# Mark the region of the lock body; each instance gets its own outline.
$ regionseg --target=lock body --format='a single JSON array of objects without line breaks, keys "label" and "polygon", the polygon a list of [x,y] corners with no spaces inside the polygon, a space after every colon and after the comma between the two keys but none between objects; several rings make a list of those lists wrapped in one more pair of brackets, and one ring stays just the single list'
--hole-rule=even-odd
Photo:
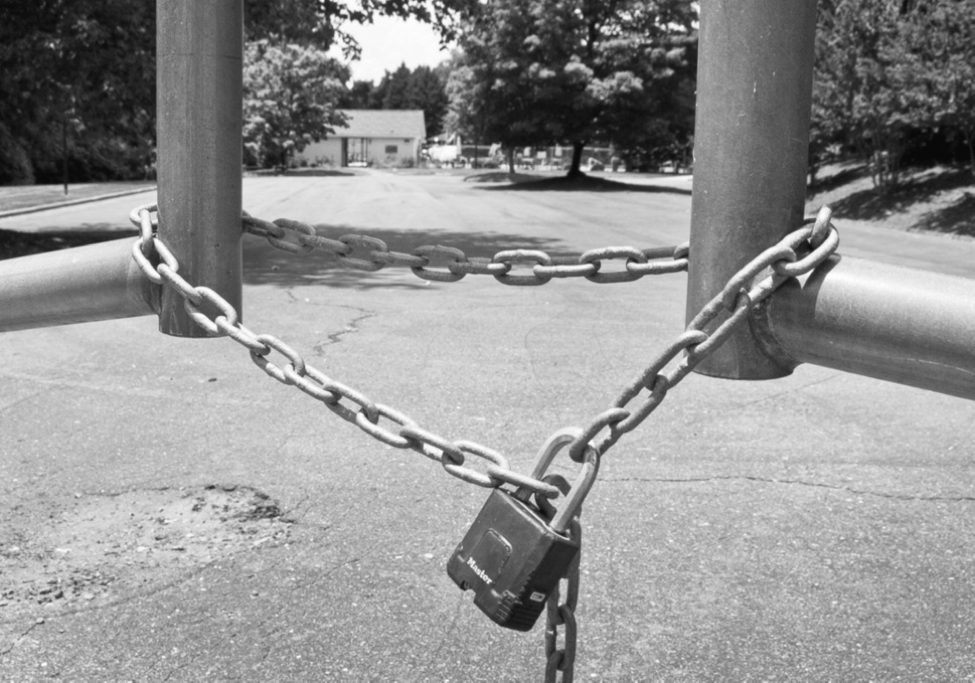
[{"label": "lock body", "polygon": [[520,631],[530,631],[543,609],[547,598],[571,568],[579,553],[579,543],[568,536],[556,532],[549,526],[549,522],[535,506],[521,501],[502,489],[495,489],[447,563],[447,573],[462,590],[473,589],[475,605],[501,626]]}]

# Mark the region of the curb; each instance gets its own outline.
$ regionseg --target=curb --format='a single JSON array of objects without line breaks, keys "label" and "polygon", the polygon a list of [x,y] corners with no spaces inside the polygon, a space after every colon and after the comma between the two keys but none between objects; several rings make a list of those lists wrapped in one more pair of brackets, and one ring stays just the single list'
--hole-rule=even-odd
[{"label": "curb", "polygon": [[136,190],[130,190],[84,198],[15,209],[0,211],[0,219],[31,213],[89,203],[158,190],[157,186],[153,186]]}]

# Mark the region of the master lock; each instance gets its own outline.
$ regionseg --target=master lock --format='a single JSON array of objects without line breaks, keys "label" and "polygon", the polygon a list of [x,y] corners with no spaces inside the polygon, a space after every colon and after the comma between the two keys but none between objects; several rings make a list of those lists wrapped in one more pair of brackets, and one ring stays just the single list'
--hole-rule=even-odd
[{"label": "master lock", "polygon": [[[599,457],[593,446],[587,446],[581,469],[560,508],[549,514],[530,502],[532,491],[524,486],[512,492],[498,488],[494,490],[447,563],[448,576],[463,590],[474,590],[474,604],[500,626],[526,632],[533,627],[549,595],[569,571],[579,552],[579,541],[566,533],[570,523],[580,513],[582,504],[597,477]],[[554,433],[541,447],[531,477],[541,479],[557,453],[581,434],[580,429],[568,428]]]}]

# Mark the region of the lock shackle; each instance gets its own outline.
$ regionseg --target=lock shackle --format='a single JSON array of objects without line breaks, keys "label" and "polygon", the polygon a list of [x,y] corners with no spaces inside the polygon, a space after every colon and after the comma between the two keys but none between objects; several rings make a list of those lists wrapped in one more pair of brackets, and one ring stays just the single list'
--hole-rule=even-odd
[{"label": "lock shackle", "polygon": [[[582,466],[562,504],[549,523],[550,528],[557,533],[564,535],[571,522],[579,513],[584,500],[595,481],[598,471],[600,457],[598,452],[591,444],[587,444],[583,454]],[[580,438],[583,433],[580,428],[570,427],[556,431],[544,442],[538,453],[531,477],[535,479],[541,479],[556,456],[564,447]],[[532,493],[527,487],[521,487],[512,495],[520,501],[527,503]]]}]

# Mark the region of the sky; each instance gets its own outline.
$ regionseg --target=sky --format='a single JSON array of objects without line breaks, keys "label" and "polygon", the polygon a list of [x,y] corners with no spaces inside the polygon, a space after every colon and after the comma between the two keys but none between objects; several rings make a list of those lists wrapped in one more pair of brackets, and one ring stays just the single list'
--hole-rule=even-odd
[{"label": "sky", "polygon": [[352,80],[370,80],[377,84],[387,70],[392,72],[404,62],[411,70],[422,65],[433,67],[449,57],[449,51],[440,51],[438,34],[431,26],[412,20],[388,17],[377,17],[372,25],[350,25],[346,28],[358,41],[362,48],[361,60],[351,62]]}]

